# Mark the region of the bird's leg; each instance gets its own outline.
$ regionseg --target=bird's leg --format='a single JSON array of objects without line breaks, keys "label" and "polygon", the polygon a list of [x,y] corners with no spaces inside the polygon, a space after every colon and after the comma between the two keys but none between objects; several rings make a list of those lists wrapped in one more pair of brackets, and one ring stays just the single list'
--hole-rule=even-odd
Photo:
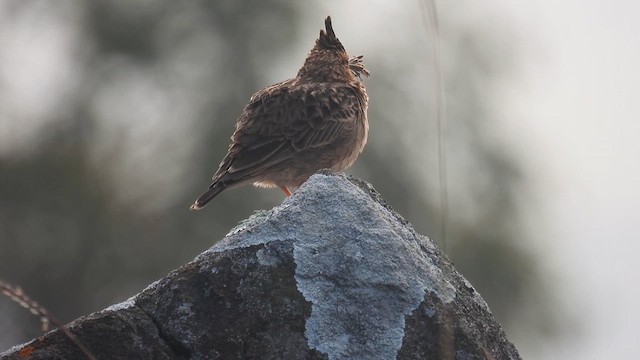
[{"label": "bird's leg", "polygon": [[291,196],[292,194],[292,193],[287,187],[282,185],[278,185],[279,188],[284,192],[287,197]]}]

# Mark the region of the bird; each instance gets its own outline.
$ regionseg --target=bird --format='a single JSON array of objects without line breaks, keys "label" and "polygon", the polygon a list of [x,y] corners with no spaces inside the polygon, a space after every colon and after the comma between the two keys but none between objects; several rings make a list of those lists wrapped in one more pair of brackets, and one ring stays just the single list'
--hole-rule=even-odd
[{"label": "bird", "polygon": [[367,142],[369,127],[367,113],[369,98],[361,77],[371,75],[363,63],[363,55],[350,58],[334,32],[330,15],[325,20],[325,29],[320,31],[318,39],[295,77],[264,88],[253,94],[239,116],[227,153],[221,162],[208,189],[191,205],[190,210],[199,210],[224,190],[249,183],[259,187],[278,187],[288,196],[318,170],[326,168],[336,171],[341,171],[351,166],[363,150]]}]

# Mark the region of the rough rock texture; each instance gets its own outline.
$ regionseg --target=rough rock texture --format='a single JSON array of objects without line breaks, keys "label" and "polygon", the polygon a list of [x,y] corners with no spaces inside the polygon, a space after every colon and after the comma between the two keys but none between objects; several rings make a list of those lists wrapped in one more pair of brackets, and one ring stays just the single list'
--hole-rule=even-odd
[{"label": "rough rock texture", "polygon": [[[190,263],[176,270],[127,301],[72,322],[69,329],[100,359],[465,359],[519,359],[519,355],[491,314],[485,302],[429,239],[414,232],[410,224],[393,211],[369,185],[357,179],[322,171],[315,175],[280,206],[266,212],[257,213],[234,229],[221,241]],[[27,344],[16,347],[1,355],[0,359],[65,359],[84,358],[83,354],[57,330]]]}]

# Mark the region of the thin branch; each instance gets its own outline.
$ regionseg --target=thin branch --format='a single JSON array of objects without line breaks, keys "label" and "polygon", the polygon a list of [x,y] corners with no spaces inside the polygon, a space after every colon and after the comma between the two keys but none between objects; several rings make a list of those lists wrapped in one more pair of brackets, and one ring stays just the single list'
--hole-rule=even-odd
[{"label": "thin branch", "polygon": [[446,142],[446,104],[444,86],[444,75],[441,61],[440,42],[440,32],[437,9],[435,0],[426,0],[422,2],[421,13],[423,22],[427,31],[427,36],[431,38],[432,49],[433,53],[433,69],[435,82],[434,86],[436,99],[437,144],[438,168],[438,177],[439,199],[441,215],[441,231],[443,250],[447,253],[447,237],[449,210],[447,171]]},{"label": "thin branch", "polygon": [[33,314],[40,317],[42,331],[44,332],[48,331],[50,323],[52,324],[65,334],[90,360],[98,360],[95,356],[72,332],[46,309],[34,300],[29,297],[20,287],[13,286],[1,280],[0,281],[0,292]]}]

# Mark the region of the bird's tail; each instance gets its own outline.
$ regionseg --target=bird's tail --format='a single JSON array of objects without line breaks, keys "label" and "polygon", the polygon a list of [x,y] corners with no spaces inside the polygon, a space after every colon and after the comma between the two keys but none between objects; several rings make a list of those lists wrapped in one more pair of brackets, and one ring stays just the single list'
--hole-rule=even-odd
[{"label": "bird's tail", "polygon": [[200,210],[215,197],[227,187],[220,183],[213,183],[206,192],[205,192],[191,205],[190,210]]}]

